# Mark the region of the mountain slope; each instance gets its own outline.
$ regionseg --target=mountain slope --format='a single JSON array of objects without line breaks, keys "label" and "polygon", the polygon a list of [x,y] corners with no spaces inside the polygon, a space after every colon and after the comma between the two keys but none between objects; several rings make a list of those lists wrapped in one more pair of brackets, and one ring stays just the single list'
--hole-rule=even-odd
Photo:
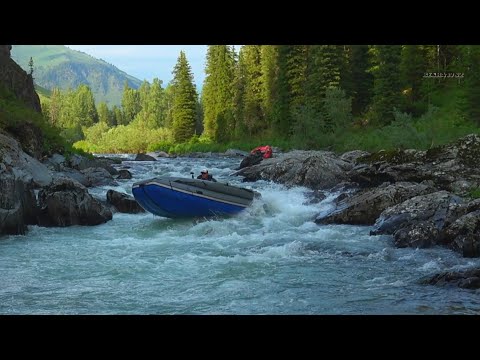
[{"label": "mountain slope", "polygon": [[86,84],[92,89],[96,102],[104,101],[111,105],[120,105],[125,80],[133,88],[137,88],[142,84],[140,80],[120,70],[114,66],[102,60],[93,57],[80,51],[72,50],[65,46],[61,45],[14,45],[11,52],[12,58],[24,69],[28,72],[29,68],[28,63],[31,57],[33,58],[34,68],[33,76],[37,84],[46,89],[51,90],[55,87],[63,89],[75,88],[82,84]]}]

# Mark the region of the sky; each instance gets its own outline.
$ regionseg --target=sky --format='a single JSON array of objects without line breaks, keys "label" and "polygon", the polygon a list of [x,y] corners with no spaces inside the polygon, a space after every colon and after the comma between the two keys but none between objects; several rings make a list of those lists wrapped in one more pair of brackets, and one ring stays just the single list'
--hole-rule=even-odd
[{"label": "sky", "polygon": [[114,65],[121,70],[143,81],[145,79],[150,82],[156,77],[163,81],[165,86],[173,77],[172,72],[178,58],[180,51],[184,50],[194,76],[195,85],[200,89],[202,86],[205,75],[204,73],[207,45],[66,45],[67,47],[84,52],[94,57],[102,59],[107,62]]}]

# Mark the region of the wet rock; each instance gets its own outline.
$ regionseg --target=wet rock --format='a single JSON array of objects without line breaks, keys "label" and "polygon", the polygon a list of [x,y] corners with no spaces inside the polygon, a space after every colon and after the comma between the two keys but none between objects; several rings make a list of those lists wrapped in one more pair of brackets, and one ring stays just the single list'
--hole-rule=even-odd
[{"label": "wet rock", "polygon": [[364,158],[370,155],[370,153],[366,151],[360,150],[355,150],[344,153],[340,157],[340,159],[348,162],[355,163],[359,160],[358,159]]},{"label": "wet rock", "polygon": [[325,193],[323,191],[315,190],[317,191],[310,192],[306,194],[306,201],[302,204],[306,205],[310,205],[319,203],[325,199],[326,197]]},{"label": "wet rock", "polygon": [[338,201],[336,208],[333,212],[324,216],[318,218],[314,221],[319,224],[338,224],[373,225],[382,212],[388,208],[415,196],[431,193],[437,190],[430,186],[422,184],[403,182],[392,184],[386,184],[377,188],[365,190]]},{"label": "wet rock", "polygon": [[258,164],[263,160],[263,156],[261,153],[257,153],[255,154],[248,154],[241,162],[239,168],[240,169]]},{"label": "wet rock", "polygon": [[236,149],[229,149],[225,151],[225,155],[230,156],[248,156],[249,154],[248,152]]},{"label": "wet rock", "polygon": [[156,161],[156,158],[153,157],[149,155],[140,153],[138,154],[137,154],[134,160],[137,161]]},{"label": "wet rock", "polygon": [[431,276],[425,278],[420,281],[421,284],[443,286],[454,286],[462,288],[471,289],[480,289],[480,268],[463,271],[457,271],[445,272]]},{"label": "wet rock", "polygon": [[26,232],[28,224],[36,224],[37,210],[36,199],[34,193],[32,184],[25,183],[16,177],[11,168],[6,166],[0,162],[0,235],[4,234],[21,235]]},{"label": "wet rock", "polygon": [[107,195],[107,203],[112,204],[119,212],[126,213],[140,213],[145,211],[136,201],[133,197],[127,194],[118,192],[113,190],[108,190]]},{"label": "wet rock", "polygon": [[346,173],[352,168],[352,163],[339,159],[333,152],[319,151],[300,151],[296,150],[288,153],[282,154],[270,159],[265,159],[258,164],[244,168],[236,172],[235,175],[243,176],[245,181],[270,180],[290,186],[298,185],[308,187],[315,190],[324,190],[329,189],[341,182],[348,180]]},{"label": "wet rock", "polygon": [[118,175],[117,179],[131,179],[132,177],[132,173],[131,175],[130,171],[123,169],[122,169],[118,171]]},{"label": "wet rock", "polygon": [[372,235],[387,234],[393,234],[402,228],[416,224],[425,221],[431,221],[437,229],[441,230],[443,227],[451,209],[455,209],[457,204],[461,204],[463,200],[457,196],[445,191],[439,191],[430,194],[417,196],[398,204],[383,211],[375,223],[374,228],[371,233]]},{"label": "wet rock", "polygon": [[110,210],[90,195],[85,187],[79,183],[69,178],[56,178],[52,184],[41,190],[38,195],[38,201],[40,208],[40,212],[38,218],[39,225],[48,227],[57,226],[62,227],[74,225],[98,225],[112,219],[112,214]]},{"label": "wet rock", "polygon": [[480,210],[475,210],[477,211],[470,212],[460,217],[445,229],[442,240],[444,244],[449,246],[453,249],[463,254],[464,257],[480,257]]},{"label": "wet rock", "polygon": [[108,185],[115,186],[119,184],[114,180],[112,176],[106,169],[102,168],[88,168],[80,171],[85,176],[87,180],[90,184],[90,186],[103,186]]},{"label": "wet rock", "polygon": [[432,246],[436,244],[439,235],[439,231],[432,222],[426,221],[422,221],[402,228],[394,233],[394,238],[395,246],[401,248],[405,247],[422,248],[427,248]]},{"label": "wet rock", "polygon": [[34,186],[39,187],[50,184],[52,180],[52,176],[47,167],[34,158],[24,152],[17,141],[12,138],[0,133],[0,161],[4,163],[8,167],[12,168],[16,178],[25,183],[29,183],[33,180]]}]

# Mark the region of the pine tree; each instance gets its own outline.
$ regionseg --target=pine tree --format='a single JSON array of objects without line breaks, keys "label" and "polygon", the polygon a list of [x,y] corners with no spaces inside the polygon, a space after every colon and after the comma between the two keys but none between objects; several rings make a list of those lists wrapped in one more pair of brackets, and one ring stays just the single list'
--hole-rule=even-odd
[{"label": "pine tree", "polygon": [[308,46],[302,45],[286,46],[286,79],[288,84],[289,94],[289,103],[290,111],[299,106],[304,105],[305,99],[305,86],[307,62]]},{"label": "pine tree", "polygon": [[471,120],[480,126],[480,45],[472,45],[468,47],[466,57],[466,64],[467,66],[465,74],[465,80],[467,100],[467,112]]},{"label": "pine tree", "polygon": [[246,129],[244,119],[244,111],[245,91],[246,73],[244,57],[244,52],[240,51],[235,69],[235,74],[233,88],[234,98],[233,100],[235,112],[234,111],[235,123],[235,129],[234,138],[242,139],[247,130]]},{"label": "pine tree", "polygon": [[373,109],[372,118],[375,124],[386,125],[394,120],[393,112],[395,108],[399,108],[400,102],[400,91],[401,87],[400,82],[400,72],[399,72],[401,56],[401,45],[379,45],[375,47],[377,58],[377,67],[374,73],[374,88]]},{"label": "pine tree", "polygon": [[274,131],[278,136],[287,137],[291,134],[294,126],[293,121],[295,113],[305,104],[305,87],[308,51],[307,46],[301,45],[279,45],[277,48],[277,66],[278,71],[273,86],[275,90],[275,95],[272,105],[273,121],[272,126]]},{"label": "pine tree", "polygon": [[[309,47],[307,56],[306,79],[304,87],[305,91],[305,104],[307,109],[299,110],[324,122],[324,131],[333,131],[336,126],[335,119],[330,118],[324,108],[324,102],[327,90],[331,88],[339,88],[341,80],[340,74],[341,69],[345,67],[344,52],[343,47],[338,45],[314,45]],[[302,120],[295,121],[305,121],[306,114],[298,115],[297,111],[297,117]],[[301,129],[305,126],[299,125],[295,127]]]},{"label": "pine tree", "polygon": [[264,112],[266,121],[270,125],[274,122],[275,114],[275,104],[278,93],[278,47],[273,45],[261,45],[261,56],[262,90],[262,99]]},{"label": "pine tree", "polygon": [[403,92],[407,106],[407,111],[410,112],[414,111],[412,105],[421,98],[421,90],[424,80],[423,76],[426,71],[426,57],[424,49],[421,45],[405,45],[402,50],[401,66],[400,67]]},{"label": "pine tree", "polygon": [[243,110],[243,121],[250,135],[257,133],[260,129],[265,128],[264,115],[262,105],[262,94],[263,86],[262,81],[263,79],[261,65],[261,47],[258,45],[244,45],[241,50],[245,76]]},{"label": "pine tree", "polygon": [[234,101],[235,56],[232,47],[225,45],[210,45],[207,50],[206,75],[202,92],[202,103],[204,111],[204,134],[210,139],[217,142],[222,142],[227,140],[232,137],[235,130],[234,115],[235,112],[233,107]]},{"label": "pine tree", "polygon": [[172,111],[173,129],[173,137],[175,142],[179,143],[188,141],[194,134],[195,130],[195,124],[197,113],[197,93],[193,81],[193,77],[190,66],[183,51],[181,51],[176,65],[173,72],[174,76],[172,83],[173,85],[173,107]]},{"label": "pine tree", "polygon": [[359,115],[365,112],[370,103],[373,91],[373,76],[368,70],[370,69],[369,50],[369,45],[351,45],[350,71],[352,84],[351,92],[352,100],[352,111],[354,115]]},{"label": "pine tree", "polygon": [[31,56],[30,59],[28,63],[29,69],[30,69],[29,74],[30,75],[33,77],[34,65],[33,59]]}]

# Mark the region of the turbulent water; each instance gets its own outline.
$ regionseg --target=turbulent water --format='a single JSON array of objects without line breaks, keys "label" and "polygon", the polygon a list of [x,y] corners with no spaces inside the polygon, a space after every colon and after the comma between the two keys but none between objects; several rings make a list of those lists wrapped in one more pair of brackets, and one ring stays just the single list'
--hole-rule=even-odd
[{"label": "turbulent water", "polygon": [[130,193],[133,182],[157,176],[188,176],[192,170],[197,174],[205,167],[220,181],[255,189],[263,195],[251,207],[236,217],[180,220],[156,217],[151,214],[114,214],[113,220],[102,225],[91,227],[46,228],[31,226],[27,235],[3,237],[0,241],[0,314],[476,314],[480,313],[480,299],[477,291],[419,285],[419,279],[440,271],[465,269],[480,265],[480,260],[462,258],[452,251],[440,248],[419,250],[394,248],[390,237],[369,235],[370,227],[328,225],[320,226],[312,222],[316,215],[330,208],[334,193],[318,204],[306,205],[309,189],[298,187],[290,188],[266,182],[242,184],[239,179],[230,175],[241,159],[235,158],[212,157],[207,159],[179,158],[148,162],[124,161],[133,175],[133,180],[119,180],[120,186],[89,189],[94,196],[104,199],[108,188]]}]

